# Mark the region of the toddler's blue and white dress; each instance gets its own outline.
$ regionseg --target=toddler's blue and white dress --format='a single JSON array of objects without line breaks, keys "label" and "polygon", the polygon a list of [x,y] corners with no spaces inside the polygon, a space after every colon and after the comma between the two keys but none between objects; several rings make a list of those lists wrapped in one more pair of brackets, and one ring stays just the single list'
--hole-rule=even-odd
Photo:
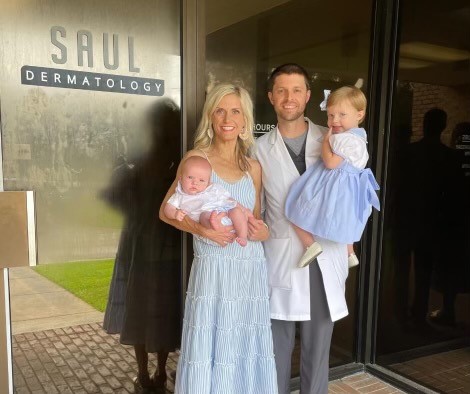
[{"label": "toddler's blue and white dress", "polygon": [[329,169],[324,166],[323,161],[319,160],[309,168],[292,186],[286,200],[285,207],[286,216],[292,223],[316,236],[340,243],[351,244],[360,240],[368,218],[373,207],[379,210],[380,206],[376,191],[379,187],[371,170],[365,167],[368,161],[367,144],[367,136],[364,128],[354,128],[345,132],[331,135],[330,142],[333,153],[342,157],[343,161],[337,168]]},{"label": "toddler's blue and white dress", "polygon": [[[188,286],[183,324],[181,351],[177,369],[175,394],[278,394],[270,318],[266,261],[262,243],[249,241],[244,248],[235,242],[223,247],[194,238],[194,259]],[[256,194],[252,178],[247,174],[237,182],[231,183],[226,182],[213,171],[212,182],[222,185],[236,201],[253,211]]]}]

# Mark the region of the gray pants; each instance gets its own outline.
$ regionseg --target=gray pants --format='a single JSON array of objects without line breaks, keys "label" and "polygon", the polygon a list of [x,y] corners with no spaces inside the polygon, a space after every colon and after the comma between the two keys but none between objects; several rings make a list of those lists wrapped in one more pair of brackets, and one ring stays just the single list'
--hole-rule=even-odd
[{"label": "gray pants", "polygon": [[[300,321],[301,358],[300,367],[300,394],[328,394],[329,355],[333,326],[327,304],[322,276],[318,265],[315,261],[309,266],[310,274],[311,321]],[[271,320],[274,346],[279,394],[290,394],[291,358],[295,342],[295,322],[278,320]]]}]

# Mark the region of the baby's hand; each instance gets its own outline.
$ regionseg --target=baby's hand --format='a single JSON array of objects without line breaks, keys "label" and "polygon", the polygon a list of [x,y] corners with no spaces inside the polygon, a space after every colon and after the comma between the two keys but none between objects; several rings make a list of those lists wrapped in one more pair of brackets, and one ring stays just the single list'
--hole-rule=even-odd
[{"label": "baby's hand", "polygon": [[188,213],[183,210],[179,209],[178,208],[175,215],[175,219],[178,221],[182,221],[187,214]]}]

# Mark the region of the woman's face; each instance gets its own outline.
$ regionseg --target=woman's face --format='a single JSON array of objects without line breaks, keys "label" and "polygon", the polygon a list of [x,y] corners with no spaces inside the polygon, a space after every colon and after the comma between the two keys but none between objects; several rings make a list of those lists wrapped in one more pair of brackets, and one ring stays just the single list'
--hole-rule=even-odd
[{"label": "woman's face", "polygon": [[211,117],[212,126],[214,133],[214,137],[223,141],[236,140],[241,132],[242,133],[245,126],[245,121],[243,112],[241,106],[240,98],[235,94],[229,94],[224,96],[214,110]]}]

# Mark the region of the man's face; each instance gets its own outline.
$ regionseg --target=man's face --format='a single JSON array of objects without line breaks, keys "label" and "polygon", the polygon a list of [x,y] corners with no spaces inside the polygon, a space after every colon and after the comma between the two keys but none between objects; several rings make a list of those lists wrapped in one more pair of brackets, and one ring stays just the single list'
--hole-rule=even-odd
[{"label": "man's face", "polygon": [[273,106],[279,120],[294,121],[304,116],[305,108],[310,96],[310,90],[307,89],[304,76],[300,74],[281,74],[276,77],[272,91],[267,93],[270,101]]}]

